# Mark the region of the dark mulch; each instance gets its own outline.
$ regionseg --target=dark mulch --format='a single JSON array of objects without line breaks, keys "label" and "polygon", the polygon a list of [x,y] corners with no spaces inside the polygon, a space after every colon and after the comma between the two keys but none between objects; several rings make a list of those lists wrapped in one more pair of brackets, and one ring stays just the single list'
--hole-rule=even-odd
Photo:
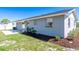
[{"label": "dark mulch", "polygon": [[[57,44],[64,47],[70,48],[79,49],[79,36],[78,36],[75,38],[73,38],[75,39],[70,41],[66,39],[57,40],[59,41],[54,41],[54,38],[56,37],[52,37],[44,35],[39,34],[29,33],[24,32],[23,34],[22,32],[22,34],[31,36],[35,38],[37,38],[44,41],[50,41],[52,43]],[[71,42],[73,43],[68,43]]]},{"label": "dark mulch", "polygon": [[38,39],[45,41],[49,41],[47,40],[54,38],[56,37],[53,37],[45,35],[32,33],[28,32],[26,32],[22,33],[22,34],[31,36]]}]

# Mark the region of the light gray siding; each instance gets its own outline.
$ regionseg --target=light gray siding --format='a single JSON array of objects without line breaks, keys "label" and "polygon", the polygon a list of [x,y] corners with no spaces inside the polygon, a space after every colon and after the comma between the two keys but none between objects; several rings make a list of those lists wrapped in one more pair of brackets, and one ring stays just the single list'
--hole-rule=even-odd
[{"label": "light gray siding", "polygon": [[[50,27],[46,27],[47,22],[46,19],[48,18],[34,20],[32,22],[31,20],[28,26],[30,27],[34,27],[37,31],[37,33],[51,36],[60,35],[62,37],[64,37],[64,16],[62,15],[63,16],[59,16],[51,17],[53,21],[53,27],[49,28]],[[35,26],[34,24],[34,21],[36,21],[37,22]],[[50,19],[48,19],[48,20],[49,20]]]},{"label": "light gray siding", "polygon": [[19,23],[16,25],[17,31],[18,29],[21,33],[22,32],[26,30],[25,28],[25,24]]},{"label": "light gray siding", "polygon": [[[25,27],[25,29],[23,25],[19,23],[19,24],[16,25],[18,30],[25,31],[27,31],[27,27],[31,27],[30,28],[34,27],[37,31],[38,34],[42,34],[50,36],[53,36],[58,35],[64,38],[66,38],[67,37],[69,32],[76,28],[76,26],[75,22],[76,18],[75,9],[73,10],[67,10],[67,13],[65,10],[62,14],[62,12],[55,14],[48,14],[40,16],[28,18],[24,20],[25,23],[25,20],[27,24],[28,23]],[[47,20],[49,20],[52,19],[52,24],[53,22],[52,27],[47,27]],[[68,27],[69,22],[70,22],[70,27]],[[68,23],[68,19],[70,19],[70,20]]]}]

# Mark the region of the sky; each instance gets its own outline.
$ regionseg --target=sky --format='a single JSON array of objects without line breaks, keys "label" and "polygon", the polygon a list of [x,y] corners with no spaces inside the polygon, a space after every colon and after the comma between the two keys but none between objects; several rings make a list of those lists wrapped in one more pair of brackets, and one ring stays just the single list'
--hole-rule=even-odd
[{"label": "sky", "polygon": [[[53,12],[65,9],[70,9],[72,7],[0,7],[0,21],[5,18],[9,19],[10,21],[14,21],[19,20],[30,17],[39,15]],[[78,7],[73,7],[77,10],[77,14],[79,18],[79,8]]]}]

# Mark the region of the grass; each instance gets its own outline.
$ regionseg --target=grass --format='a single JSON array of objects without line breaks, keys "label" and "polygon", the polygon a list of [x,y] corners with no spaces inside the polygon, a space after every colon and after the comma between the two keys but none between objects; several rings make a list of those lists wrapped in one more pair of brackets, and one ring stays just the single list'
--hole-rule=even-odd
[{"label": "grass", "polygon": [[[5,36],[0,30],[0,45],[3,43],[7,43],[5,45],[1,46],[0,47],[0,51],[48,51],[52,49],[53,50],[62,51],[63,49],[63,47],[62,47],[58,45],[57,45],[47,42],[42,41],[38,39],[34,38],[30,36],[24,35],[19,33],[17,34],[9,35]],[[14,42],[16,43],[11,43]],[[7,40],[7,41],[6,42],[6,40]]]}]

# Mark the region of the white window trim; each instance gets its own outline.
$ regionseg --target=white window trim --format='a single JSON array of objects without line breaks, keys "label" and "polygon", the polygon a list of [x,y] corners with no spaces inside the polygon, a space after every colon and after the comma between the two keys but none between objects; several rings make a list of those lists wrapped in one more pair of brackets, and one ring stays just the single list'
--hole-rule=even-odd
[{"label": "white window trim", "polygon": [[[46,27],[50,28],[53,27],[53,18],[47,18],[46,23],[47,21],[47,23]],[[49,25],[49,23],[52,23],[52,26]]]}]

